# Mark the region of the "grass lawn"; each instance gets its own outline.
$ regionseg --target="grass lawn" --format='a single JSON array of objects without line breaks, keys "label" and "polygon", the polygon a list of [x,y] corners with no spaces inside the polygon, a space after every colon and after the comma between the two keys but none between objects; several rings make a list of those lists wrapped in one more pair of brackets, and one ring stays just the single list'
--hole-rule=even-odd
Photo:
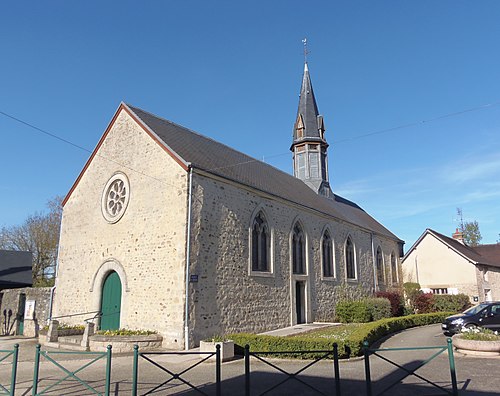
[{"label": "grass lawn", "polygon": [[306,333],[299,334],[289,337],[294,338],[301,338],[305,337],[310,338],[316,338],[325,339],[330,341],[339,343],[349,339],[352,334],[359,329],[366,325],[362,323],[348,323],[350,324],[345,324],[326,327],[316,330],[312,330]]}]

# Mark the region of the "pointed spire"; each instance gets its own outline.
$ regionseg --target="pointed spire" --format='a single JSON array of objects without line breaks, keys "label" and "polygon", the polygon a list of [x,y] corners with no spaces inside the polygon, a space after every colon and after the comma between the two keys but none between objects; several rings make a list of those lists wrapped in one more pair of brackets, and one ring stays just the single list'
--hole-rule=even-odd
[{"label": "pointed spire", "polygon": [[334,197],[329,184],[328,176],[327,153],[328,143],[326,142],[324,134],[325,130],[323,117],[319,113],[310,77],[307,61],[305,61],[298,109],[293,132],[293,139],[291,150],[293,152],[294,170],[295,176],[300,179],[316,192],[321,195],[332,198]]},{"label": "pointed spire", "polygon": [[323,134],[324,128],[322,131],[323,126],[319,119],[319,113],[312,85],[307,62],[304,65],[304,72],[302,80],[298,110],[297,119],[301,116],[303,125],[303,135],[297,129],[297,125],[295,125],[293,138],[295,142],[297,139],[310,137],[323,139]]}]

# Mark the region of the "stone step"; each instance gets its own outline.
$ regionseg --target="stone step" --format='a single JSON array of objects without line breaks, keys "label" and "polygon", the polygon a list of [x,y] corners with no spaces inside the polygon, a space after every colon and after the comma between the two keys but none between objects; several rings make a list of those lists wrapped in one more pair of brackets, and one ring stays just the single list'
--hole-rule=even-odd
[{"label": "stone step", "polygon": [[83,339],[83,335],[74,335],[70,336],[62,336],[58,337],[58,341],[59,343],[68,344],[76,344],[80,345]]}]

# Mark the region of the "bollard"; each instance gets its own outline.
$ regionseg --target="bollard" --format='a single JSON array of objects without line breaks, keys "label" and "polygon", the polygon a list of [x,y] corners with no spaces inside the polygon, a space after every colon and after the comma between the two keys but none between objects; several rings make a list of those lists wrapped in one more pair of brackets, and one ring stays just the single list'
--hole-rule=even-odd
[{"label": "bollard", "polygon": [[363,349],[365,368],[366,388],[366,392],[367,396],[372,396],[371,378],[370,371],[369,354],[370,356],[369,349],[369,345],[367,341],[363,341]]},{"label": "bollard", "polygon": [[250,348],[248,344],[246,344],[245,347],[244,351],[245,369],[245,396],[250,396],[250,354],[249,350]]},{"label": "bollard", "polygon": [[457,382],[455,364],[453,350],[452,339],[448,337],[447,341],[448,353],[450,369],[451,379],[453,392],[451,393],[455,396],[459,395],[458,394]]},{"label": "bollard", "polygon": [[338,348],[338,344],[334,342],[333,347],[333,352],[334,368],[335,388],[336,396],[340,396],[341,392],[340,385],[340,371],[339,367]]},{"label": "bollard", "polygon": [[217,396],[221,396],[221,346],[220,344],[216,344],[216,394]]}]

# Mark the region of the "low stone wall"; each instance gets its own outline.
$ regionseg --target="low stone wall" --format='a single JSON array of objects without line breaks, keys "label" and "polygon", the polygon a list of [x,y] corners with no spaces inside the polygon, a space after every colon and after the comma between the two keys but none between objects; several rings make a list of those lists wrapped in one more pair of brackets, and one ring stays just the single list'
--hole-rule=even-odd
[{"label": "low stone wall", "polygon": [[157,334],[150,335],[142,335],[120,336],[114,336],[96,335],[90,336],[89,342],[90,350],[93,351],[103,352],[107,350],[107,345],[112,345],[112,350],[114,353],[129,352],[133,352],[134,345],[138,345],[140,350],[153,350],[161,347],[163,338]]},{"label": "low stone wall", "polygon": [[24,335],[28,337],[36,337],[39,333],[39,329],[46,325],[50,310],[50,287],[35,288],[29,287],[25,288],[11,289],[2,291],[2,297],[0,300],[0,334],[4,334],[8,335],[19,334],[19,320],[24,317],[24,311],[21,306],[21,295],[24,294],[26,301],[35,301],[34,320],[24,319]]},{"label": "low stone wall", "polygon": [[459,334],[452,337],[453,345],[457,350],[459,352],[464,354],[484,356],[500,356],[500,341],[484,341],[470,340],[464,339]]}]

